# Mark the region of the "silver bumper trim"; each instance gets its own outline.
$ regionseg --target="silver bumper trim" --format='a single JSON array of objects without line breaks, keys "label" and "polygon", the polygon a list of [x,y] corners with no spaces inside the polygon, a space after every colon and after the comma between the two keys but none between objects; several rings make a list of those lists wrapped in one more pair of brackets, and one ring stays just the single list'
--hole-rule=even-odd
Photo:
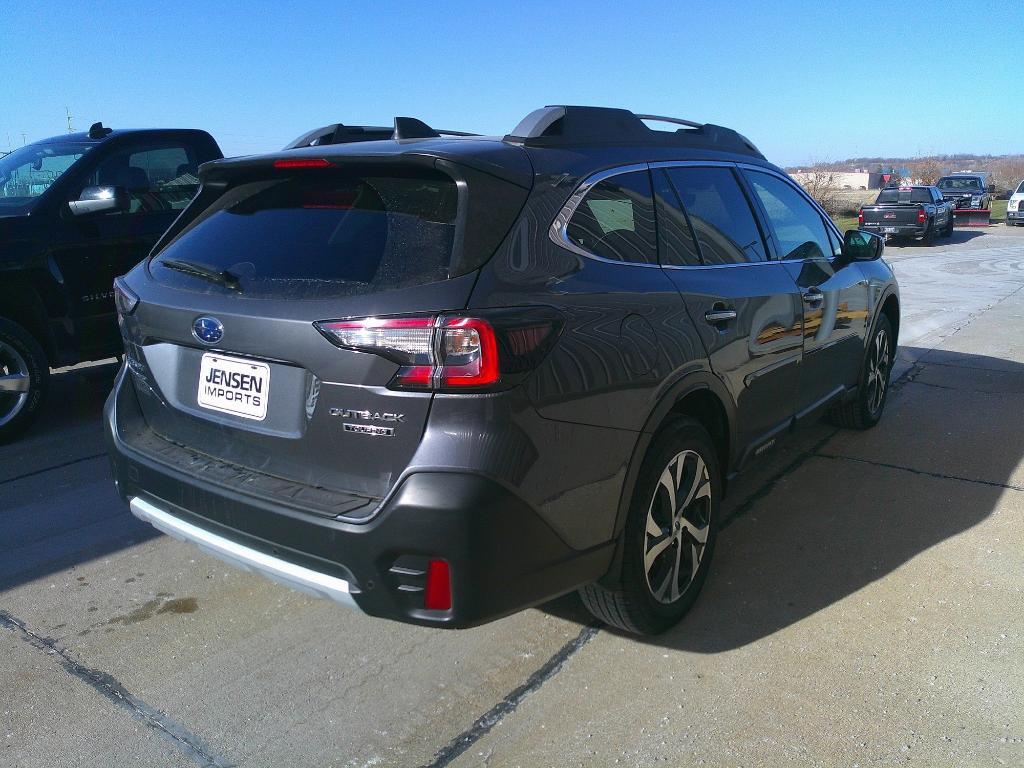
[{"label": "silver bumper trim", "polygon": [[172,537],[195,544],[207,553],[241,569],[261,574],[289,588],[317,597],[326,598],[358,610],[358,606],[351,595],[359,590],[348,581],[292,563],[232,541],[183,520],[139,497],[130,499],[130,508],[133,515]]}]

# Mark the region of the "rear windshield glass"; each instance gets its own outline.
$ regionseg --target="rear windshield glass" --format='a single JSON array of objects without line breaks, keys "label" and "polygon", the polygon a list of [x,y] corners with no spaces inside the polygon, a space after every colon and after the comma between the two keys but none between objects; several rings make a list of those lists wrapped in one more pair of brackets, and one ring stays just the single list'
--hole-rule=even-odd
[{"label": "rear windshield glass", "polygon": [[883,189],[879,194],[876,203],[929,203],[933,202],[932,194],[928,188],[920,187],[909,189]]},{"label": "rear windshield glass", "polygon": [[[433,171],[412,171],[401,173],[334,174],[313,179],[308,173],[288,178],[253,181],[230,188],[178,235],[153,261],[159,278],[178,282],[181,278],[217,286],[216,273],[228,272],[228,282],[236,284],[246,296],[321,297],[367,293],[447,279],[451,264],[457,229],[458,193],[453,179]],[[194,265],[210,273],[204,277],[187,273]]]}]

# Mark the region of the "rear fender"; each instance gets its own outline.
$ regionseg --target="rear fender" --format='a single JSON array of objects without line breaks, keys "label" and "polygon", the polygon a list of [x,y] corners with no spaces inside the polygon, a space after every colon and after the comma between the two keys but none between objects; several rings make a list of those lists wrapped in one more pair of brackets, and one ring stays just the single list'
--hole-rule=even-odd
[{"label": "rear fender", "polygon": [[729,449],[722,467],[725,478],[730,475],[741,452],[736,440],[735,420],[735,405],[723,383],[709,370],[697,370],[686,374],[672,385],[662,396],[648,418],[634,446],[619,502],[614,530],[616,548],[609,570],[600,582],[613,588],[617,583],[621,567],[623,538],[622,533],[625,527],[643,461],[652,441],[660,430],[671,418],[674,407],[690,394],[703,390],[712,392],[722,404],[726,415]]}]

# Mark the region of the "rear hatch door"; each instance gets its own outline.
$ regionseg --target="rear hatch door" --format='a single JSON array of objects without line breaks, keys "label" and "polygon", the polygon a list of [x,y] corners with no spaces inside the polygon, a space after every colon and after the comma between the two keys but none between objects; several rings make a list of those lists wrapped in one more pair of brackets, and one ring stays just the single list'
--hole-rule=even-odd
[{"label": "rear hatch door", "polygon": [[[206,183],[197,201],[150,262],[140,266],[149,276],[129,275],[129,285],[138,285],[142,301],[125,323],[129,359],[146,422],[159,437],[224,465],[247,470],[255,486],[308,508],[357,516],[386,494],[415,453],[429,413],[431,393],[389,389],[400,365],[378,355],[336,347],[314,324],[319,321],[398,314],[421,317],[466,306],[480,264],[494,250],[518,214],[528,191],[491,175],[423,158],[411,164],[345,162],[337,167],[253,168]],[[479,208],[486,207],[489,226],[481,233],[471,220]]]}]

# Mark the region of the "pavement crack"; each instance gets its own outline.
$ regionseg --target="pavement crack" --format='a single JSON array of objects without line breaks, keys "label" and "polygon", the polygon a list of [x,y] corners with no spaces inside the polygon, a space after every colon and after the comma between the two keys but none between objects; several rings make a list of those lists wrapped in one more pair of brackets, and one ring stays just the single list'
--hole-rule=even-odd
[{"label": "pavement crack", "polygon": [[1024,486],[1019,486],[1014,484],[1004,483],[923,470],[901,465],[874,460],[828,453],[814,452],[812,456],[826,459],[848,461],[889,469],[903,471],[922,476],[968,483],[1008,490],[1024,491]]},{"label": "pavement crack", "polygon": [[567,643],[530,676],[524,684],[514,689],[493,707],[482,715],[466,730],[457,736],[436,753],[432,761],[422,768],[442,768],[450,764],[489,732],[507,716],[515,711],[528,696],[539,689],[560,671],[564,664],[597,634],[600,627],[596,625],[588,625],[583,628],[578,635]]},{"label": "pavement crack", "polygon": [[31,471],[23,474],[0,480],[0,485],[11,483],[27,478],[46,473],[54,470],[61,469],[80,463],[106,457],[107,455],[105,452],[82,457],[65,462],[40,469]]},{"label": "pavement crack", "polygon": [[164,713],[152,707],[125,689],[121,683],[109,674],[86,666],[75,660],[69,651],[59,645],[56,640],[41,635],[33,630],[22,620],[0,608],[0,626],[10,630],[33,647],[53,657],[70,675],[84,682],[115,705],[125,710],[135,719],[155,730],[162,737],[195,763],[206,768],[230,768],[231,763],[213,754],[196,735]]}]

